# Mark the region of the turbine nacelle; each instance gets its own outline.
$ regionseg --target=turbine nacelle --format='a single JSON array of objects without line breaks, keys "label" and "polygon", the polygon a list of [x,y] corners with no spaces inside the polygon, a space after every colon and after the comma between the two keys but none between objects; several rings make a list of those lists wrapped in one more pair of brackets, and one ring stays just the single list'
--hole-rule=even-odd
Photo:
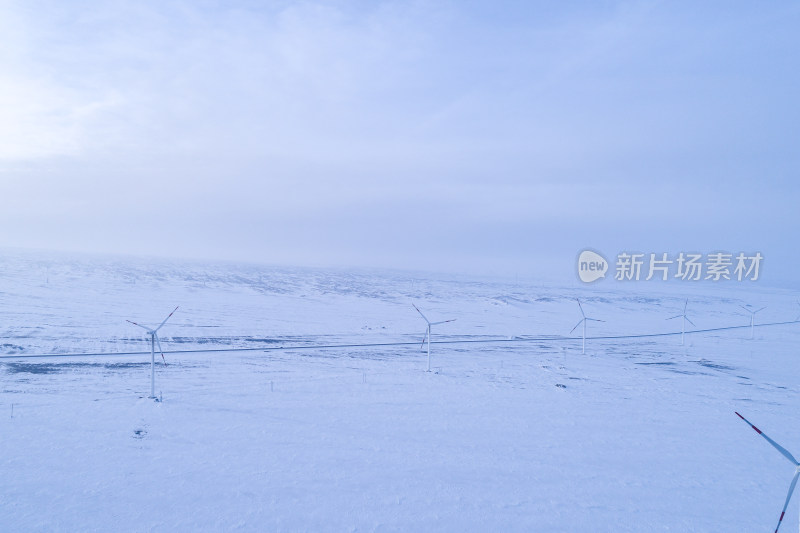
[{"label": "turbine nacelle", "polygon": [[605,322],[604,320],[587,317],[582,307],[582,305],[578,298],[576,298],[576,302],[578,303],[580,311],[582,315],[582,318],[570,332],[571,333],[581,325],[585,322],[592,321],[601,322]]},{"label": "turbine nacelle", "polygon": [[427,329],[429,330],[431,326],[438,325],[455,321],[456,319],[445,320],[443,321],[431,322],[419,309],[416,305],[412,303],[412,305],[417,311],[427,324]]},{"label": "turbine nacelle", "polygon": [[688,303],[688,299],[686,299],[683,311],[683,313],[672,317],[667,318],[666,320],[670,320],[678,318],[683,318],[691,324],[696,327],[696,326],[689,318],[686,312],[687,310]]},{"label": "turbine nacelle", "polygon": [[753,317],[759,312],[767,308],[766,307],[766,306],[763,307],[755,310],[751,309],[749,305],[747,306],[742,306],[740,305],[741,308],[752,315],[750,316]]},{"label": "turbine nacelle", "polygon": [[176,307],[162,322],[159,326],[153,329],[147,327],[130,320],[126,320],[126,321],[139,327],[143,329],[150,335],[156,335],[158,331],[162,328],[171,317],[174,313],[180,307],[176,305]]}]

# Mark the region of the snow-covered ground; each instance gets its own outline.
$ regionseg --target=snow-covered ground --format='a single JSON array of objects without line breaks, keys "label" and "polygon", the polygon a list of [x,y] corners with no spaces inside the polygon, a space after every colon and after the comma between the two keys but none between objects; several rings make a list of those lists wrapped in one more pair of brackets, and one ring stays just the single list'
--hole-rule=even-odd
[{"label": "snow-covered ground", "polygon": [[[684,347],[677,336],[588,341],[587,355],[580,354],[580,341],[557,338],[515,343],[433,344],[433,373],[425,373],[425,354],[416,344],[378,347],[166,354],[168,366],[157,366],[156,391],[164,401],[149,401],[149,355],[0,359],[0,531],[767,531],[775,526],[794,469],[789,463],[733,414],[737,410],[794,453],[800,453],[800,423],[797,419],[800,323],[757,328],[751,341],[749,328],[690,335]],[[432,320],[458,319],[434,328],[434,340],[566,336],[581,317],[573,298],[581,297],[588,315],[607,322],[590,324],[589,336],[671,332],[681,324],[664,318],[678,314],[689,297],[688,315],[701,329],[748,324],[740,305],[768,306],[757,322],[793,321],[800,312],[796,291],[772,289],[757,284],[603,283],[588,287],[410,273],[304,269],[64,256],[9,252],[0,259],[0,352],[7,356],[59,353],[142,351],[147,347],[142,332],[124,320],[156,324],[178,304],[181,308],[161,332],[165,350],[421,341],[425,324],[410,305],[415,301]],[[799,497],[790,507],[782,529],[797,529]]]}]

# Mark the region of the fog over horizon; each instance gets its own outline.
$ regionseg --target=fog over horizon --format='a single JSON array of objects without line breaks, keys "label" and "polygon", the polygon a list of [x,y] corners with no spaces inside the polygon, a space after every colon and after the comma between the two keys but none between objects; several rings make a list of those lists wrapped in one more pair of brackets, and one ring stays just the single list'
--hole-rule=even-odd
[{"label": "fog over horizon", "polygon": [[711,2],[700,5],[654,2],[303,1],[141,1],[84,0],[73,2],[0,0],[0,195],[0,247],[292,265],[370,267],[526,276],[555,275],[573,267],[579,251],[590,246],[612,260],[620,251],[763,253],[763,282],[797,287],[800,181],[800,121],[798,60],[800,3]]}]

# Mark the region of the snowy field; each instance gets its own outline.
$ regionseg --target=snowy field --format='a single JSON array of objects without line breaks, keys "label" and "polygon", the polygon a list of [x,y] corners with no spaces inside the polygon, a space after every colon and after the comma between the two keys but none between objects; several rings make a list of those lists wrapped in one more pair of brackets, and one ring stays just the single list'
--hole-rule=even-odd
[{"label": "snowy field", "polygon": [[[800,323],[759,327],[752,341],[747,328],[688,335],[685,347],[677,336],[587,341],[587,355],[581,355],[580,339],[565,339],[581,317],[574,298],[580,296],[588,315],[607,322],[589,324],[589,337],[680,331],[680,321],[664,319],[680,313],[688,297],[688,315],[700,330],[750,323],[739,305],[767,306],[756,322],[794,321],[800,313],[797,291],[770,289],[757,283],[602,283],[590,287],[546,285],[523,281],[453,277],[397,272],[343,271],[40,255],[2,253],[0,273],[0,531],[773,531],[794,470],[789,463],[733,414],[738,411],[795,454],[800,454],[800,423],[797,419]],[[177,305],[181,307],[161,333],[165,351],[291,346],[276,350],[168,353],[156,370],[157,403],[149,399],[149,354],[30,358],[32,354],[144,351],[144,333],[125,319],[156,325]],[[420,346],[425,325],[410,303],[414,302],[433,320],[458,319],[434,328],[434,341],[504,339],[498,343],[433,344],[431,374]],[[328,349],[306,348],[314,345],[411,342],[415,345]],[[798,498],[788,510],[782,530],[798,529]]]}]

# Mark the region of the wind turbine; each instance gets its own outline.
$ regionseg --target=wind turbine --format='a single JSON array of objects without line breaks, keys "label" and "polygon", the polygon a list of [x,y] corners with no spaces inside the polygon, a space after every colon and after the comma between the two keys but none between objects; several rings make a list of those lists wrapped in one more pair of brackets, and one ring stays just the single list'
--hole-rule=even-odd
[{"label": "wind turbine", "polygon": [[678,318],[682,318],[681,345],[684,345],[685,330],[686,330],[685,326],[687,321],[692,325],[696,327],[696,325],[690,320],[686,314],[686,310],[688,305],[688,298],[685,302],[684,309],[682,314],[671,317],[665,320],[670,320]]},{"label": "wind turbine", "polygon": [[149,398],[154,399],[156,398],[154,391],[154,354],[155,346],[157,343],[165,366],[166,364],[163,352],[157,332],[161,329],[178,308],[177,306],[163,321],[158,327],[152,329],[137,323],[130,320],[125,320],[128,322],[144,329],[150,337],[151,345],[151,393]]},{"label": "wind turbine", "polygon": [[752,315],[750,317],[751,335],[750,339],[754,339],[754,318],[756,314],[757,313],[765,309],[767,307],[766,306],[756,310],[753,310],[748,307],[742,306],[740,304],[740,307]]},{"label": "wind turbine", "polygon": [[425,345],[427,339],[427,372],[431,372],[430,361],[431,330],[431,326],[455,321],[457,319],[453,319],[442,321],[434,322],[430,322],[427,318],[419,309],[416,305],[412,303],[413,306],[426,322],[427,324],[425,335],[422,342],[421,347]]},{"label": "wind turbine", "polygon": [[583,318],[576,325],[570,332],[570,334],[582,324],[583,325],[582,332],[582,354],[585,354],[586,328],[586,325],[588,321],[606,322],[604,320],[596,319],[587,317],[585,314],[579,299],[575,298],[578,304]]},{"label": "wind turbine", "polygon": [[740,414],[737,411],[735,414],[738,416],[749,425],[760,435],[765,439],[795,466],[795,473],[789,488],[786,500],[777,525],[775,531],[777,533],[783,519],[799,477],[800,477],[800,464],[794,456],[784,448],[778,444],[746,419]]}]

